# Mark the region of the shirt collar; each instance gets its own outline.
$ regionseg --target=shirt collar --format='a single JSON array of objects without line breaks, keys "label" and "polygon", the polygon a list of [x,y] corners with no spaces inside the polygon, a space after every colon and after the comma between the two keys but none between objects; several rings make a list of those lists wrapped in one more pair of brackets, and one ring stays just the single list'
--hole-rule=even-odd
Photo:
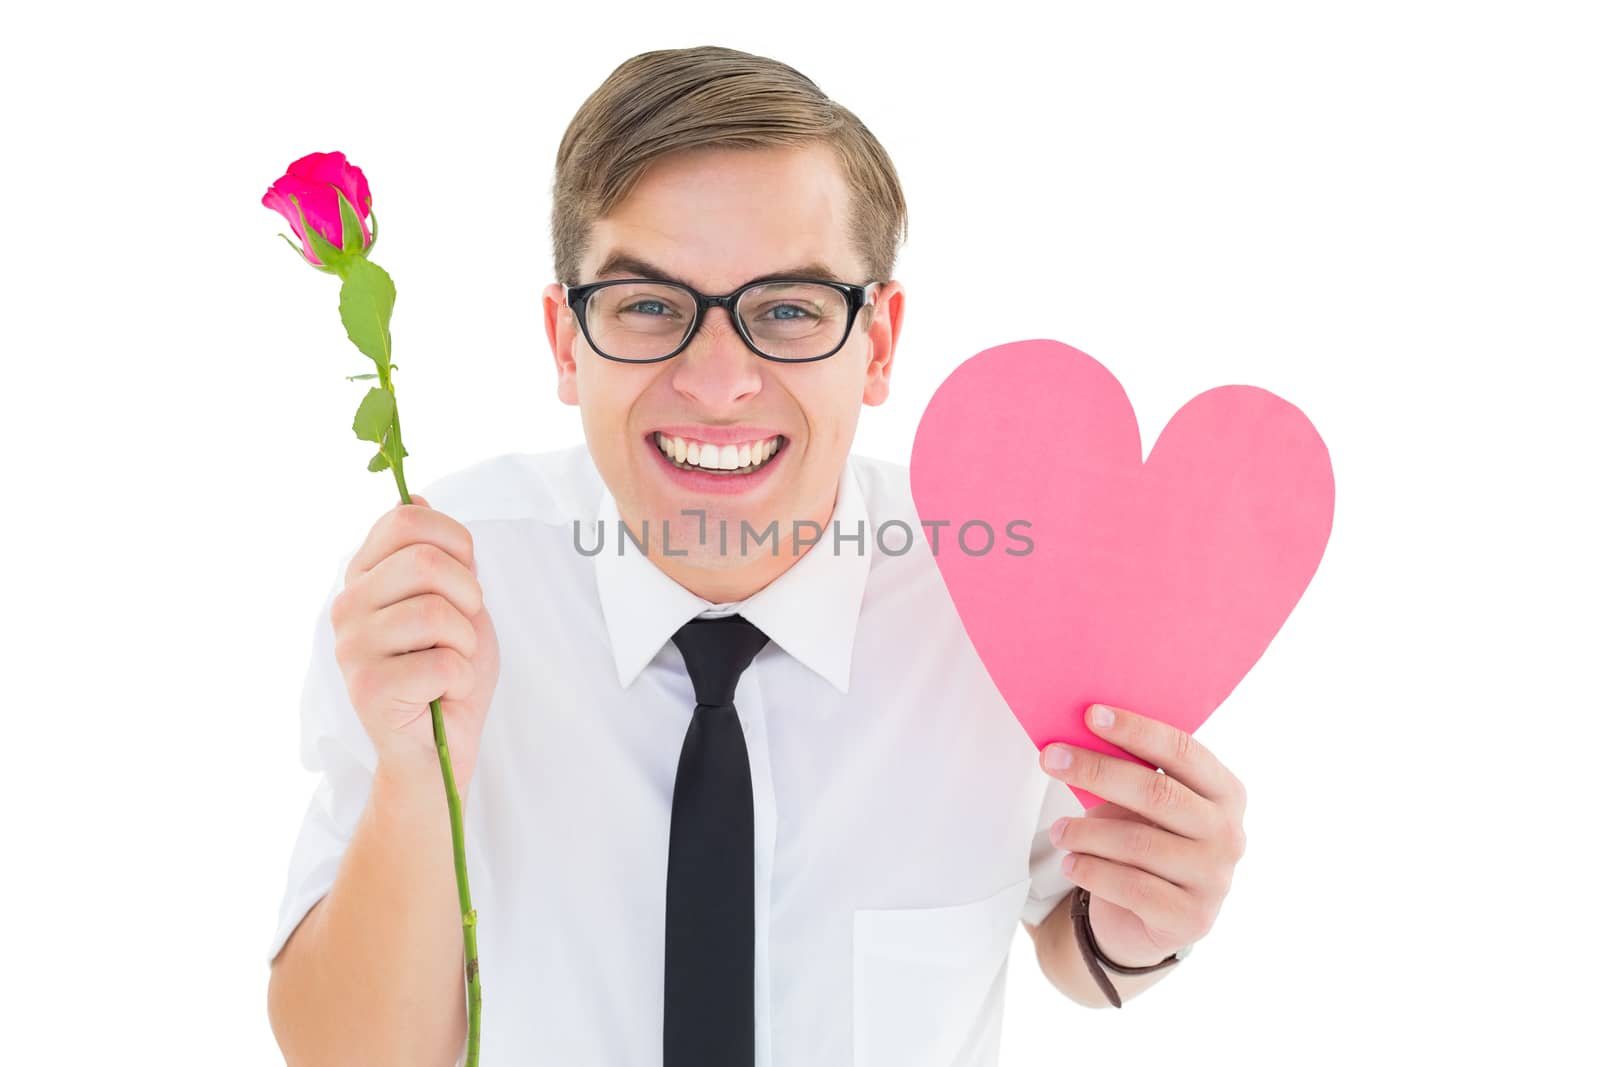
[{"label": "shirt collar", "polygon": [[[774,581],[737,604],[716,605],[689,591],[663,572],[621,529],[615,499],[603,484],[595,519],[605,534],[602,548],[593,558],[600,603],[613,650],[619,684],[626,689],[672,637],[687,621],[713,608],[736,610],[791,656],[832,684],[841,693],[847,693],[855,635],[871,560],[874,538],[852,462],[848,454],[836,490],[835,510],[814,545]],[[653,553],[660,550],[657,538],[629,528]],[[789,542],[795,534],[779,522],[779,535]],[[697,530],[693,517],[686,517],[684,529]],[[618,556],[619,537],[625,548]]]}]

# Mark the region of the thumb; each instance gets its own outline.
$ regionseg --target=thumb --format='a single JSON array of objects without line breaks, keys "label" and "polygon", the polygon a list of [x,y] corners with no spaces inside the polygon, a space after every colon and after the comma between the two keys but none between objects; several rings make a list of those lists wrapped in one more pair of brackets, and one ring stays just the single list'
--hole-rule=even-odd
[{"label": "thumb", "polygon": [[431,508],[431,506],[425,498],[419,494],[411,494],[411,503],[422,506]]}]

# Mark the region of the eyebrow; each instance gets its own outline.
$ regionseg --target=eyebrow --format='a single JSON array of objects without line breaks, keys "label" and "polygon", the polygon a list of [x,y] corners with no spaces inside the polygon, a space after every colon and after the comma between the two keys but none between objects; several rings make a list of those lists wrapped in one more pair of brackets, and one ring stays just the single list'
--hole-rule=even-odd
[{"label": "eyebrow", "polygon": [[[597,280],[613,275],[632,277],[643,277],[686,285],[691,284],[669,272],[631,253],[619,250],[611,253],[605,260],[596,274]],[[843,283],[842,279],[828,265],[818,262],[811,262],[764,274],[749,280],[755,282],[787,277],[801,277]]]}]

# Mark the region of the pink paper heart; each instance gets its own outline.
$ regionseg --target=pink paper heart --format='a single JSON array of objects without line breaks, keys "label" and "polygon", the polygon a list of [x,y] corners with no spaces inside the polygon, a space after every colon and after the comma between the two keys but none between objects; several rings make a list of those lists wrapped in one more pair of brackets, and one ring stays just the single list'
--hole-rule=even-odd
[{"label": "pink paper heart", "polygon": [[[917,428],[910,466],[911,490],[924,533],[968,635],[1002,696],[1037,747],[1059,741],[1152,764],[1092,734],[1082,718],[1092,702],[1129,709],[1192,733],[1223,701],[1263,653],[1307,587],[1331,533],[1334,487],[1330,455],[1302,411],[1263,388],[1224,385],[1195,396],[1172,417],[1144,462],[1136,416],[1119,381],[1095,359],[1067,344],[1040,338],[985,349],[959,366],[934,394]],[[1103,799],[1074,786],[1073,791],[1087,809]]]}]

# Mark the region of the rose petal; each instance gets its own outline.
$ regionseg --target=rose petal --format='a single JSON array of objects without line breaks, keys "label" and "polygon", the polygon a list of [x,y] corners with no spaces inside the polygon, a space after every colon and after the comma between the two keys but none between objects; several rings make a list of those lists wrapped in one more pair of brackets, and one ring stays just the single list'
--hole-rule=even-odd
[{"label": "rose petal", "polygon": [[319,152],[310,153],[291,163],[287,171],[287,175],[311,182],[338,184],[342,180],[347,164],[344,154],[339,151],[325,153]]}]

